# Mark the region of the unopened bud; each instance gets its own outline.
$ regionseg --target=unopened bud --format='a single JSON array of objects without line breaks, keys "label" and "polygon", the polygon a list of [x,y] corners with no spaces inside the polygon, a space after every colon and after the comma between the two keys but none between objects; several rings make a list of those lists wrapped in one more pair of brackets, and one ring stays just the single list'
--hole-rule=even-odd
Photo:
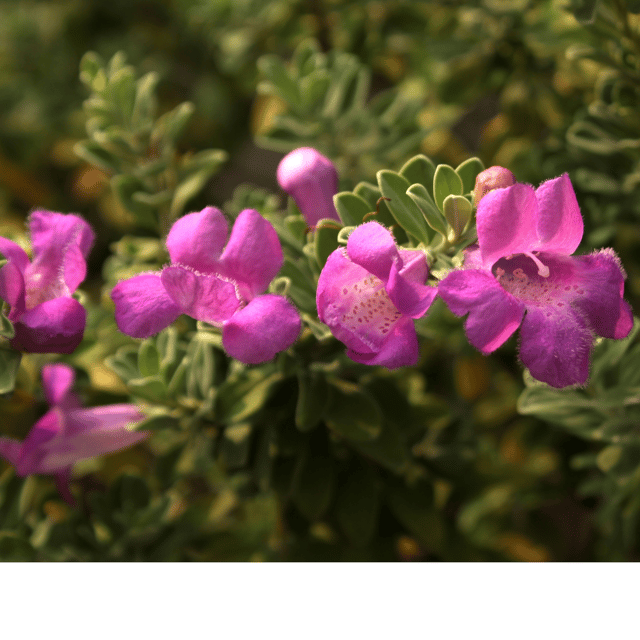
[{"label": "unopened bud", "polygon": [[507,187],[516,184],[516,179],[513,173],[504,167],[497,166],[493,166],[477,174],[474,191],[474,203],[476,207],[484,196],[491,191],[495,189]]},{"label": "unopened bud", "polygon": [[303,147],[295,150],[286,155],[281,161],[277,170],[277,179],[281,188],[292,197],[305,218],[309,226],[314,226],[322,219],[331,219],[340,220],[333,203],[333,196],[338,190],[338,176],[336,168],[331,161],[313,148]]}]

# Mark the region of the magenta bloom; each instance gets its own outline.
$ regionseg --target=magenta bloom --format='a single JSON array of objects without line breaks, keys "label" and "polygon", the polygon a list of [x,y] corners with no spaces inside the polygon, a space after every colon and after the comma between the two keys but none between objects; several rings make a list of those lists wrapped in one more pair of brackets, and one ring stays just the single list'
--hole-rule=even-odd
[{"label": "magenta bloom", "polygon": [[122,332],[135,338],[144,338],[159,332],[183,314],[222,328],[223,346],[229,355],[247,364],[255,364],[267,361],[293,344],[299,334],[301,323],[296,308],[282,296],[269,294],[262,295],[283,264],[283,254],[277,234],[271,224],[256,211],[249,209],[242,211],[236,220],[227,244],[228,225],[221,211],[211,206],[201,211],[186,215],[175,222],[168,235],[166,244],[172,263],[160,272],[145,273],[119,283],[112,290],[117,325]]},{"label": "magenta bloom", "polygon": [[51,364],[43,367],[42,378],[44,391],[51,408],[33,427],[23,442],[8,438],[0,437],[0,455],[14,466],[19,477],[34,474],[55,474],[59,491],[66,501],[74,502],[68,486],[72,466],[79,460],[106,454],[131,446],[147,437],[150,433],[130,431],[129,427],[143,419],[143,415],[134,404],[119,404],[83,409],[77,397],[71,390],[76,375],[71,367],[63,364]]},{"label": "magenta bloom", "polygon": [[535,378],[557,388],[586,382],[594,335],[618,339],[627,336],[633,324],[632,310],[622,297],[625,275],[618,258],[610,248],[584,256],[571,257],[583,236],[583,221],[569,177],[565,174],[540,185],[535,191],[530,185],[520,184],[492,191],[483,197],[477,211],[478,247],[467,251],[463,269],[451,272],[439,283],[438,292],[453,313],[459,316],[469,314],[464,326],[470,343],[486,355],[498,348],[520,327],[520,358]]},{"label": "magenta bloom", "polygon": [[286,155],[281,161],[277,170],[277,179],[281,188],[292,197],[305,218],[309,226],[313,227],[322,219],[339,219],[333,203],[333,196],[338,190],[338,176],[337,171],[332,162],[313,148],[303,147],[295,150]]},{"label": "magenta bloom", "polygon": [[348,347],[347,355],[356,362],[372,365],[382,365],[391,369],[416,364],[418,357],[418,342],[413,321],[426,313],[437,293],[436,288],[425,285],[428,269],[424,252],[397,248],[391,233],[377,222],[369,222],[356,228],[349,237],[346,249],[336,249],[329,257],[320,275],[317,291],[317,307],[320,320],[329,326],[333,334]]},{"label": "magenta bloom", "polygon": [[94,234],[89,225],[81,218],[72,214],[68,215],[46,211],[34,211],[29,218],[29,224],[33,253],[32,263],[22,248],[12,241],[0,237],[0,253],[9,261],[0,270],[0,298],[12,306],[8,317],[15,325],[15,336],[11,342],[12,348],[37,353],[72,353],[81,342],[86,322],[86,312],[80,303],[71,296],[86,276],[86,259],[94,240]]}]

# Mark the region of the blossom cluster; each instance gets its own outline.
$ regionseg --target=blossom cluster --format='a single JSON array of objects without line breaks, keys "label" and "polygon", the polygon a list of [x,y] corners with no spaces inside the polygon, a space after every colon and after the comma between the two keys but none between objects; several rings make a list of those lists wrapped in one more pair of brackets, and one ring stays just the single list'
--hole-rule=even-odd
[{"label": "blossom cluster", "polygon": [[534,378],[559,388],[586,382],[594,336],[621,339],[628,335],[634,322],[631,308],[623,298],[625,273],[613,249],[604,249],[587,256],[572,256],[583,236],[583,221],[568,174],[543,183],[538,189],[516,182],[511,172],[495,166],[479,175],[476,186],[478,244],[466,249],[463,265],[432,287],[425,284],[427,269],[423,253],[397,248],[390,233],[374,221],[354,229],[345,249],[337,249],[328,260],[320,276],[317,293],[318,315],[348,348],[347,355],[357,362],[383,365],[393,368],[418,362],[418,347],[411,319],[423,316],[438,295],[456,316],[467,316],[464,328],[469,342],[486,355],[496,350],[520,327],[520,358]]},{"label": "blossom cluster", "polygon": [[[346,243],[330,253],[319,276],[316,295],[318,317],[347,348],[346,355],[356,362],[393,369],[418,363],[419,347],[414,321],[424,316],[438,296],[456,316],[467,316],[464,326],[468,341],[485,355],[494,351],[520,329],[519,356],[533,377],[557,388],[586,383],[594,337],[625,338],[634,324],[631,308],[623,298],[625,273],[613,249],[604,249],[588,255],[573,255],[583,238],[583,219],[567,173],[537,187],[519,183],[507,169],[492,167],[477,176],[475,191],[477,243],[465,249],[463,265],[450,271],[440,282],[429,281],[429,266],[425,250],[398,246],[390,229],[373,220],[353,228]],[[158,271],[142,273],[116,284],[111,293],[118,329],[134,339],[156,335],[183,314],[220,329],[223,349],[232,357],[249,365],[266,362],[293,345],[302,329],[299,312],[286,297],[265,292],[284,264],[284,257],[277,231],[257,210],[247,209],[238,214],[230,233],[224,213],[212,206],[177,219],[165,239],[170,263]],[[5,260],[0,270],[0,299],[6,301],[15,332],[10,344],[13,349],[39,353],[71,353],[82,342],[87,312],[73,294],[87,274],[86,259],[96,236],[80,216],[37,210],[28,218],[33,259],[16,243],[0,237],[0,253]],[[0,455],[16,467],[17,474],[53,473],[64,498],[73,501],[68,484],[74,462],[141,442],[149,433],[131,429],[145,417],[136,405],[123,404],[83,409],[72,389],[75,373],[67,364],[48,364],[42,370],[43,388],[51,409],[34,425],[24,442],[0,436]],[[285,156],[276,172],[280,186],[292,196],[311,229],[322,219],[340,220],[332,200],[338,188],[338,174],[331,162],[312,148],[300,148]]]}]

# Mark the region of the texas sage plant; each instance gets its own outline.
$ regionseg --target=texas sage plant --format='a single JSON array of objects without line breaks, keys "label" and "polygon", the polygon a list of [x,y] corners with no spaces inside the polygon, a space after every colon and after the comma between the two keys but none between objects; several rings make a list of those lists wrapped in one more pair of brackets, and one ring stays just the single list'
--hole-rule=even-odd
[{"label": "texas sage plant", "polygon": [[[637,183],[638,144],[612,146],[638,93],[639,66],[612,54],[598,90],[618,106],[558,115],[552,139],[536,134],[525,149],[541,162],[499,149],[475,155],[454,142],[456,108],[445,106],[456,69],[434,71],[437,123],[416,91],[374,88],[369,63],[324,42],[299,36],[287,56],[268,51],[253,65],[238,51],[218,64],[224,74],[238,73],[237,95],[255,90],[254,154],[270,189],[236,181],[227,196],[218,196],[216,175],[233,165],[235,148],[191,148],[191,120],[206,117],[189,101],[161,110],[158,73],[138,71],[121,51],[106,61],[96,53],[85,53],[80,65],[85,133],[72,148],[87,175],[95,176],[119,223],[108,231],[91,208],[59,211],[35,202],[23,225],[11,224],[0,238],[1,359],[0,494],[0,560],[499,560],[631,559],[637,554],[640,506],[639,349],[632,305],[639,267],[617,232],[618,219],[637,236],[636,210],[624,210]],[[596,11],[575,8],[574,29],[557,37],[582,40],[571,60],[595,54],[583,43],[603,37],[605,24],[627,34],[616,46],[635,47],[633,14],[602,4]],[[487,43],[509,19],[514,34],[536,31],[516,14],[486,5],[467,14],[487,26]],[[370,40],[373,60],[396,41]],[[275,17],[271,27],[287,41],[286,29]],[[462,20],[456,28],[462,46],[468,36]],[[604,156],[622,173],[611,178]],[[543,24],[558,29],[550,8]]]}]

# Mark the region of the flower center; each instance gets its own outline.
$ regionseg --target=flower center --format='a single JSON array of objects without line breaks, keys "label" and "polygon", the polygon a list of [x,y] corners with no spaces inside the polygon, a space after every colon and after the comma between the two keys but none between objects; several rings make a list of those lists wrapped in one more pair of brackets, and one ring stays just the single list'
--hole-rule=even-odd
[{"label": "flower center", "polygon": [[564,307],[567,302],[567,296],[585,293],[576,285],[570,284],[565,276],[555,266],[553,271],[536,256],[530,253],[524,253],[500,259],[493,267],[492,272],[501,286],[515,297],[526,303],[546,307]]},{"label": "flower center", "polygon": [[369,274],[366,278],[347,287],[343,287],[341,291],[344,298],[351,297],[355,301],[352,307],[342,317],[342,323],[348,330],[357,335],[362,335],[363,331],[384,335],[388,334],[394,324],[402,315],[392,302],[384,288],[383,282],[375,276]]}]

